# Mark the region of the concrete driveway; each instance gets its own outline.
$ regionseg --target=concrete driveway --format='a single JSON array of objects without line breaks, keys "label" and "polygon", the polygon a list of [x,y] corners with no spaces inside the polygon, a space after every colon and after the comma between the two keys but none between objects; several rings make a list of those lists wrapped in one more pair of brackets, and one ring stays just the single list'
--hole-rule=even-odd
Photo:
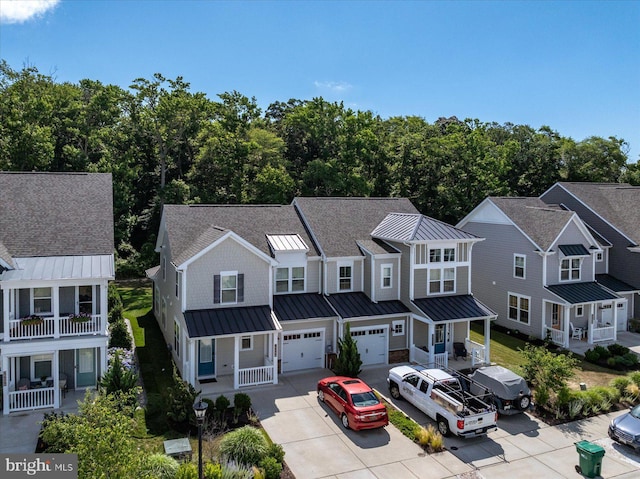
[{"label": "concrete driveway", "polygon": [[[391,425],[381,430],[355,432],[343,429],[338,418],[328,407],[316,399],[316,382],[323,377],[333,375],[329,370],[282,375],[279,385],[249,391],[253,406],[264,427],[274,442],[281,444],[285,451],[285,459],[297,479],[318,478],[361,479],[377,478],[404,479],[428,478],[495,479],[526,479],[581,478],[574,468],[579,462],[575,441],[588,440],[605,448],[602,469],[602,478],[635,479],[640,476],[640,457],[629,449],[613,443],[607,436],[607,426],[612,417],[625,412],[617,412],[553,427],[547,425],[526,414],[500,418],[498,430],[485,437],[467,439],[445,438],[445,452],[428,455]],[[386,377],[389,366],[366,368],[360,377],[386,396]],[[433,423],[425,415],[404,401],[395,401],[396,405],[422,425]]]}]

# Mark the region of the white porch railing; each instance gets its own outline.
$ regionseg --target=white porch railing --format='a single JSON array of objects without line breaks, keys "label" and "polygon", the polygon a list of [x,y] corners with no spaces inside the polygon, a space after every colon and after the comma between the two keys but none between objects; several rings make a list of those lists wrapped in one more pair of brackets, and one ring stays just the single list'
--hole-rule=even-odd
[{"label": "white porch railing", "polygon": [[434,354],[434,367],[437,368],[448,368],[448,354],[449,353],[445,352],[444,353],[440,353]]},{"label": "white porch railing", "polygon": [[15,391],[9,392],[9,410],[12,412],[37,409],[42,408],[49,408],[54,406],[54,401],[55,387],[46,387],[19,391]]},{"label": "white porch railing", "polygon": [[549,327],[550,326],[545,326],[546,331],[545,335],[549,337],[553,343],[565,347],[564,338],[564,331]]},{"label": "white porch railing", "polygon": [[470,351],[471,359],[471,363],[472,367],[481,364],[485,364],[485,346],[479,343],[473,341],[469,339],[465,339],[465,348]]},{"label": "white porch railing", "polygon": [[272,365],[266,366],[249,368],[239,369],[238,386],[247,386],[265,384],[273,383],[274,377],[274,366]]},{"label": "white porch railing", "polygon": [[410,352],[410,360],[418,364],[428,364],[430,361],[428,352],[412,344]]},{"label": "white porch railing", "polygon": [[83,322],[74,322],[67,317],[55,318],[50,317],[44,318],[42,322],[38,324],[24,324],[23,319],[9,320],[9,340],[18,340],[56,337],[56,321],[58,324],[58,336],[77,336],[91,334],[98,334],[102,332],[103,326],[102,315],[93,315],[89,321]]},{"label": "white porch railing", "polygon": [[605,326],[603,327],[596,327],[592,328],[592,331],[589,331],[590,338],[592,342],[609,341],[614,339],[615,335],[615,326]]}]

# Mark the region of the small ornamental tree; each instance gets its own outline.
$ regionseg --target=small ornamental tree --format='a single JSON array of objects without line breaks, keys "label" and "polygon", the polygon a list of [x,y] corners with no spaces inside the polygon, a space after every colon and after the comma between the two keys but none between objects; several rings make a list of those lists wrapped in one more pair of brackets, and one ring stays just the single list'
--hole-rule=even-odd
[{"label": "small ornamental tree", "polygon": [[338,355],[336,360],[334,372],[338,375],[352,377],[357,377],[361,371],[362,361],[357,347],[357,343],[352,337],[350,333],[350,323],[346,323],[345,326],[344,338],[338,338]]}]

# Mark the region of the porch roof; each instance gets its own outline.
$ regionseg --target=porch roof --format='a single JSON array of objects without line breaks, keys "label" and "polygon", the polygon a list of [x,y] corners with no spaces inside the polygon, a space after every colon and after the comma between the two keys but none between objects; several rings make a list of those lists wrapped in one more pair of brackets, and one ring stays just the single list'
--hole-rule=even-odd
[{"label": "porch roof", "polygon": [[561,284],[545,286],[550,291],[570,304],[578,304],[589,303],[612,300],[620,297],[608,291],[596,282],[582,282],[584,283]]},{"label": "porch roof", "polygon": [[267,305],[262,306],[236,307],[227,308],[185,311],[184,316],[189,338],[231,335],[245,333],[275,331],[276,327],[271,316],[271,308]]},{"label": "porch roof", "polygon": [[399,300],[382,301],[375,303],[370,300],[363,292],[355,292],[351,293],[342,293],[330,295],[327,299],[339,314],[343,318],[382,316],[397,314],[406,314],[410,312],[408,308]]},{"label": "porch roof", "polygon": [[498,316],[490,309],[471,295],[456,295],[443,297],[414,299],[413,302],[428,318],[435,322],[466,319],[469,320]]},{"label": "porch roof", "polygon": [[338,315],[331,307],[323,295],[315,293],[274,295],[273,299],[274,307],[274,311],[279,321],[301,320],[303,319],[333,317]]},{"label": "porch roof", "polygon": [[633,286],[614,277],[608,274],[598,274],[594,276],[597,282],[597,283],[612,291],[617,292],[631,292],[640,290],[640,288]]},{"label": "porch roof", "polygon": [[14,258],[15,269],[5,271],[0,276],[1,281],[47,281],[85,279],[114,279],[115,275],[114,266],[114,260],[112,255],[87,255],[85,256],[63,256],[41,257]]}]

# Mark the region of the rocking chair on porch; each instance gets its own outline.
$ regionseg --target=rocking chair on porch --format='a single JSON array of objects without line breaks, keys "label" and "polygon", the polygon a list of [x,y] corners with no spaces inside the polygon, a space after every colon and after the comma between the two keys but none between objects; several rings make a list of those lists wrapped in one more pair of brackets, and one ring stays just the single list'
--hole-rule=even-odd
[{"label": "rocking chair on porch", "polygon": [[465,343],[459,342],[455,342],[453,343],[454,353],[454,359],[457,360],[459,356],[466,360],[467,356],[468,353],[464,344]]},{"label": "rocking chair on porch", "polygon": [[574,339],[581,340],[583,336],[583,330],[581,327],[575,328],[572,322],[570,322],[571,338],[572,339]]}]

